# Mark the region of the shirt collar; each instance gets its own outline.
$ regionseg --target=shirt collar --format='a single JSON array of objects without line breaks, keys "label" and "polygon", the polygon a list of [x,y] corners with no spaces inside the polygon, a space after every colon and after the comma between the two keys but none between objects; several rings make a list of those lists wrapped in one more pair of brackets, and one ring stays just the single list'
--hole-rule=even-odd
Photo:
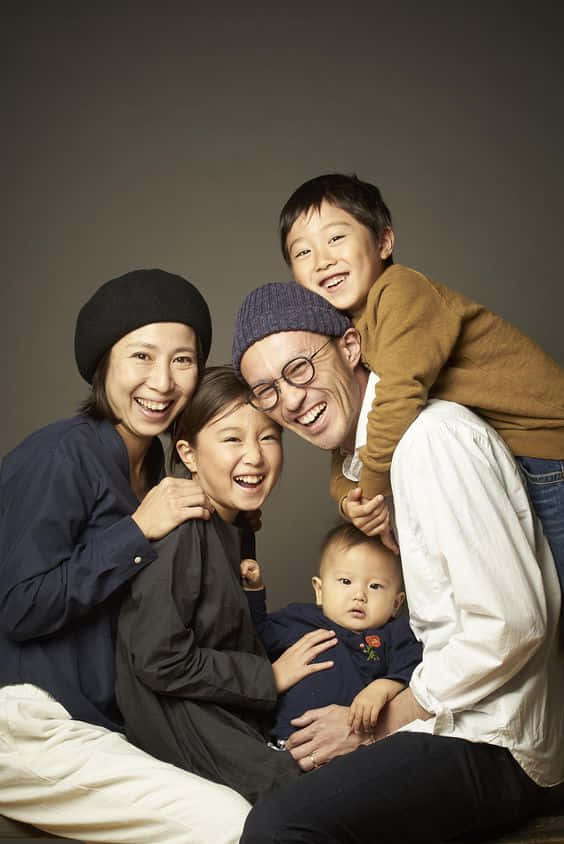
[{"label": "shirt collar", "polygon": [[348,454],[342,450],[341,451],[344,456],[342,471],[343,475],[348,479],[354,482],[359,482],[362,465],[359,455],[359,451],[366,443],[367,438],[368,416],[372,406],[376,393],[376,385],[380,379],[376,373],[370,372],[365,391],[360,411],[356,429],[355,440],[355,450],[353,454]]}]

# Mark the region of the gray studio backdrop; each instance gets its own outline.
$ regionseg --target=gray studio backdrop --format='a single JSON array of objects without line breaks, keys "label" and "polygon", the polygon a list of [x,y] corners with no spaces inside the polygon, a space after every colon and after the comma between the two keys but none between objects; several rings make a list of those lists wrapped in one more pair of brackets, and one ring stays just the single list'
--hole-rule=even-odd
[{"label": "gray studio backdrop", "polygon": [[[158,266],[183,274],[199,285],[211,306],[215,332],[210,362],[228,361],[234,312],[247,291],[263,282],[290,278],[277,249],[276,216],[289,193],[304,180],[327,171],[355,172],[380,186],[394,216],[397,238],[396,260],[416,267],[498,311],[525,330],[563,364],[563,77],[561,4],[541,2],[356,3],[352,0],[339,8],[316,2],[262,5],[173,3],[85,4],[12,4],[3,21],[4,107],[3,256],[1,331],[3,418],[0,449],[2,455],[36,427],[73,412],[86,390],[74,368],[72,345],[75,314],[99,283],[133,268]],[[288,435],[283,479],[266,506],[258,543],[273,608],[292,600],[308,600],[319,540],[335,516],[327,491],[328,456]]]}]

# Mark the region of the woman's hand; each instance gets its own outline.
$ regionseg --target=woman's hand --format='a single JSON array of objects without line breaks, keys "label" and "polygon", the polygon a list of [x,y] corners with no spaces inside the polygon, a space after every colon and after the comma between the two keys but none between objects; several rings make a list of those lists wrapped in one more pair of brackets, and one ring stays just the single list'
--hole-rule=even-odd
[{"label": "woman's hand", "polygon": [[242,560],[240,564],[240,574],[242,586],[245,591],[259,591],[264,589],[264,585],[259,564],[254,559],[248,558]]},{"label": "woman's hand", "polygon": [[147,539],[154,540],[162,538],[179,525],[188,520],[197,518],[209,519],[214,510],[213,505],[197,481],[185,478],[166,477],[150,490],[132,516],[134,520]]},{"label": "woman's hand", "polygon": [[372,739],[359,735],[353,731],[349,722],[349,708],[333,704],[322,708],[308,711],[298,718],[293,719],[291,723],[298,728],[287,740],[285,746],[302,770],[309,771],[326,763],[337,756],[346,754],[356,749],[362,744],[372,743]]},{"label": "woman's hand", "polygon": [[287,690],[302,679],[310,674],[333,667],[333,661],[315,663],[311,662],[317,655],[337,644],[337,639],[333,631],[322,629],[317,629],[306,634],[285,651],[272,665],[277,691],[280,693]]}]

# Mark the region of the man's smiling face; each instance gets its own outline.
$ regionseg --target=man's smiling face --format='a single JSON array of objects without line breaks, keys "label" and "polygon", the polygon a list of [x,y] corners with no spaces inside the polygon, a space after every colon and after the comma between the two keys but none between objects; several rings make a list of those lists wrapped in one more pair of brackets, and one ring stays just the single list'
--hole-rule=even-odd
[{"label": "man's smiling face", "polygon": [[281,378],[282,370],[288,362],[299,356],[311,357],[329,339],[324,335],[306,331],[291,331],[272,334],[256,342],[247,349],[241,360],[241,373],[251,388],[260,383],[277,381],[280,396],[278,403],[267,414],[285,428],[295,432],[304,439],[322,449],[331,450],[339,446],[354,451],[354,439],[362,398],[361,384],[355,374],[360,358],[360,346],[358,334],[352,327],[341,338],[335,338],[314,357],[315,375],[311,382],[301,387],[292,386]]}]

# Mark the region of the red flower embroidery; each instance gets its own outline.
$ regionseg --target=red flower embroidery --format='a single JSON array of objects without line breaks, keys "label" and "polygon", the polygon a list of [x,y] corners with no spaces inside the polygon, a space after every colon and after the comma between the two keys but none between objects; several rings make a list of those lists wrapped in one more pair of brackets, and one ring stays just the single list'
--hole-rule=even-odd
[{"label": "red flower embroidery", "polygon": [[363,654],[367,661],[379,661],[380,657],[374,648],[381,648],[381,638],[377,635],[367,635],[364,642],[361,642],[359,646],[362,650]]}]

